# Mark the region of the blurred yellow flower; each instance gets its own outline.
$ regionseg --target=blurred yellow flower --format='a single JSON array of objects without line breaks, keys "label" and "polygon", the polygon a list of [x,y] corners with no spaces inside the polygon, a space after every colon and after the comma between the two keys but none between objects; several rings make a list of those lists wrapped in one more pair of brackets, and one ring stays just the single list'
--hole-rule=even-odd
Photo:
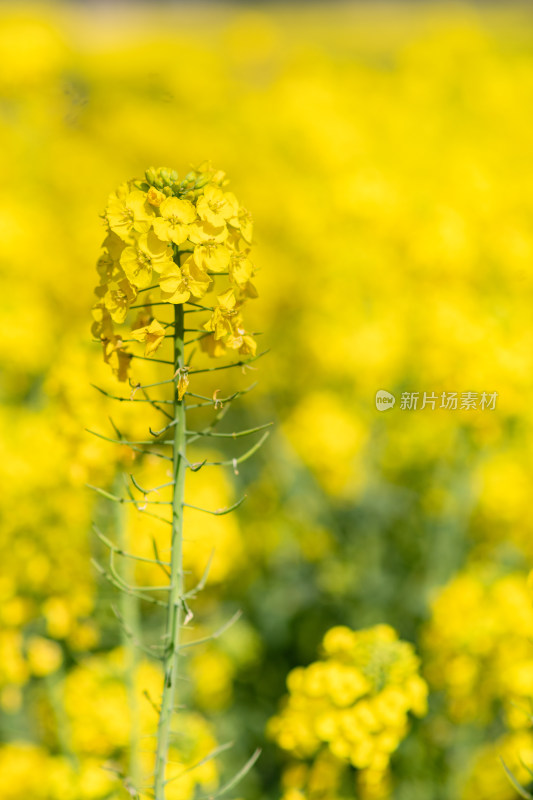
[{"label": "blurred yellow flower", "polygon": [[38,636],[31,636],[26,644],[29,668],[35,676],[45,676],[57,670],[62,663],[63,657],[61,648],[55,641]]},{"label": "blurred yellow flower", "polygon": [[431,620],[427,626],[423,637],[427,678],[432,686],[445,691],[450,716],[455,722],[470,721],[490,721],[499,707],[503,710],[508,725],[514,728],[527,728],[530,724],[528,710],[533,691],[533,609],[524,574],[515,573],[501,576],[479,566],[473,565],[448,583],[434,599]]},{"label": "blurred yellow flower", "polygon": [[400,641],[394,629],[386,625],[379,625],[359,632],[345,627],[329,629],[323,640],[323,659],[303,668],[292,669],[287,678],[289,695],[281,712],[269,722],[268,733],[284,749],[301,759],[306,759],[328,751],[339,761],[369,772],[365,780],[384,784],[390,757],[407,733],[409,711],[421,717],[427,713],[427,685],[418,673],[419,661],[410,644]]}]

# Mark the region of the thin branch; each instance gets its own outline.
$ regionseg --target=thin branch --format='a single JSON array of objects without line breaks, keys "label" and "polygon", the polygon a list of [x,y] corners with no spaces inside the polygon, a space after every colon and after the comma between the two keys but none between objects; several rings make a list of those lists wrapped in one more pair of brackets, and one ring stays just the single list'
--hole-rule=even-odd
[{"label": "thin branch", "polygon": [[156,560],[132,554],[124,550],[116,545],[110,540],[95,526],[93,526],[93,530],[102,543],[106,545],[109,549],[113,550],[117,555],[137,561],[167,566],[170,566],[170,562],[166,562],[159,559]]},{"label": "thin branch", "polygon": [[189,370],[189,375],[222,370],[231,368],[236,367],[244,367],[248,366],[269,352],[268,348],[255,356],[247,360],[242,360],[223,365],[193,370]]},{"label": "thin branch", "polygon": [[150,357],[143,356],[131,353],[127,353],[133,358],[135,358],[141,360],[149,361],[157,363],[167,364],[171,365],[174,363],[168,360],[167,360]]},{"label": "thin branch", "polygon": [[111,394],[105,390],[98,386],[94,384],[89,384],[94,388],[108,398],[116,400],[120,402],[148,402],[152,404],[155,402],[167,404],[172,404],[172,400],[159,399],[155,401],[148,399],[139,398],[123,397]]},{"label": "thin branch", "polygon": [[[186,304],[194,307],[201,310],[213,311],[215,307],[209,306],[205,306],[205,305],[189,301],[187,301]],[[185,310],[185,314],[189,311],[189,314],[192,310],[193,309],[189,310]]]},{"label": "thin branch", "polygon": [[210,335],[210,332],[205,332],[195,337],[184,342],[184,345],[187,346],[203,339]]},{"label": "thin branch", "polygon": [[151,500],[143,499],[145,500],[128,499],[114,495],[107,491],[95,486],[86,483],[85,486],[95,492],[109,500],[121,504],[134,504],[138,511],[143,511],[139,504],[172,505],[171,501]]},{"label": "thin branch", "polygon": [[91,559],[92,564],[102,577],[118,589],[134,596],[141,600],[163,607],[167,607],[166,603],[157,599],[132,590],[129,590],[116,581],[110,573],[95,559]]},{"label": "thin branch", "polygon": [[189,431],[191,432],[183,431],[186,436],[188,432],[191,437],[188,442],[190,444],[198,439],[202,435],[207,436],[209,432],[213,430],[220,421],[221,421],[228,411],[230,407],[229,404],[224,406],[219,407],[210,423],[200,431]]},{"label": "thin branch", "polygon": [[[160,714],[160,708],[150,696],[148,690],[144,689],[142,694],[146,698],[158,715]],[[155,734],[152,734],[148,736],[155,736]],[[144,737],[142,738],[146,738],[148,737]]]},{"label": "thin branch", "polygon": [[160,301],[153,303],[148,303],[136,305],[132,305],[129,307],[130,309],[145,308],[148,306],[152,307],[159,306],[169,306],[169,302],[167,301],[163,301],[159,302]]},{"label": "thin branch", "polygon": [[177,420],[172,418],[171,422],[170,422],[159,431],[153,431],[151,427],[148,428],[151,435],[156,438],[163,434],[173,426],[177,424]]},{"label": "thin branch", "polygon": [[184,595],[184,598],[189,599],[194,599],[198,592],[202,591],[205,587],[210,569],[214,557],[215,551],[213,548],[210,555],[203,573],[200,579],[197,584]]},{"label": "thin branch", "polygon": [[170,563],[164,562],[160,559],[157,542],[154,536],[152,536],[152,544],[156,561],[161,567],[168,578],[171,579],[171,574],[167,566],[170,567],[171,565]]},{"label": "thin branch", "polygon": [[186,435],[191,436],[189,443],[201,437],[229,438],[234,439],[253,434],[264,430],[272,426],[273,422],[269,422],[254,428],[233,432],[217,432],[208,430],[194,431],[185,431]]},{"label": "thin branch", "polygon": [[139,513],[150,517],[158,520],[168,525],[172,525],[172,521],[162,516],[149,511],[147,511],[142,508],[138,506],[134,506]]},{"label": "thin branch", "polygon": [[194,472],[199,471],[207,462],[207,458],[200,462],[190,462],[181,450],[179,454],[186,464],[187,468]]},{"label": "thin branch", "polygon": [[[233,746],[233,742],[229,742],[221,745],[215,748],[203,758],[197,762],[183,770],[181,772],[165,781],[165,786],[182,777],[186,774],[203,765],[219,755],[221,753],[229,749]],[[172,763],[174,762],[167,761],[167,763]]]},{"label": "thin branch", "polygon": [[[211,404],[219,404],[224,405],[251,391],[257,386],[257,381],[248,387],[237,391],[225,398],[219,398],[211,397],[187,391],[185,396],[188,396],[207,401]],[[190,409],[192,406],[188,406]]]},{"label": "thin branch", "polygon": [[[135,344],[141,344],[142,342],[137,339],[122,339],[122,343],[124,344],[128,343]],[[162,339],[173,338],[173,334],[167,334],[161,337]]]},{"label": "thin branch", "polygon": [[115,554],[113,549],[110,550],[109,563],[110,573],[125,591],[141,593],[154,590],[161,591],[169,591],[169,585],[159,586],[140,586],[128,584],[119,574],[115,566],[114,556]]},{"label": "thin branch", "polygon": [[176,482],[172,481],[149,489],[145,489],[139,485],[133,474],[130,473],[129,477],[136,488],[145,495],[153,492],[157,492],[158,490],[172,486]]},{"label": "thin branch", "polygon": [[169,379],[150,384],[143,385],[134,383],[130,380],[129,384],[133,390],[153,388],[161,385],[165,385],[174,383],[174,378]]},{"label": "thin branch", "polygon": [[215,793],[203,796],[198,800],[214,800],[224,794],[236,785],[252,768],[258,759],[261,753],[261,749],[257,748],[251,757],[241,769],[232,778]]},{"label": "thin branch", "polygon": [[502,758],[500,757],[501,762],[505,772],[511,784],[521,797],[527,800],[533,800],[533,795],[530,793],[522,786],[520,784],[507,766]]},{"label": "thin branch", "polygon": [[167,418],[171,420],[173,419],[172,415],[164,409],[159,407],[159,403],[164,402],[160,400],[155,401],[149,397],[148,392],[144,388],[141,390],[143,395],[150,403],[155,409],[161,413]]},{"label": "thin branch", "polygon": [[257,452],[269,436],[270,432],[266,431],[264,435],[248,450],[242,455],[232,459],[214,462],[206,461],[205,466],[235,466],[245,461],[249,458],[256,452]]},{"label": "thin branch", "polygon": [[159,288],[159,284],[156,284],[151,286],[140,289],[138,289],[137,294],[138,294],[149,291],[155,289]]},{"label": "thin branch", "polygon": [[180,650],[195,647],[195,646],[209,642],[218,638],[242,616],[242,611],[239,610],[220,628],[212,634],[203,638],[180,644]]},{"label": "thin branch", "polygon": [[[95,436],[111,443],[125,445],[134,451],[142,454],[154,456],[165,460],[172,461],[172,458],[163,454],[143,449],[125,440],[119,439],[113,439],[87,428],[85,430]],[[148,441],[147,444],[161,444],[158,442]]]},{"label": "thin branch", "polygon": [[244,495],[239,500],[230,506],[223,508],[215,510],[210,510],[200,507],[186,503],[183,503],[183,506],[192,509],[200,511],[212,515],[221,516],[230,513],[237,508],[243,503],[247,496],[248,495]]}]

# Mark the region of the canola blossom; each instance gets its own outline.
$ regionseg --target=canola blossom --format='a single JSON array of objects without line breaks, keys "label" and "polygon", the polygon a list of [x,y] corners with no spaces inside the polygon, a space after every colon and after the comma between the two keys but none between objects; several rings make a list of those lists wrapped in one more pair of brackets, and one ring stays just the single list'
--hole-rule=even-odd
[{"label": "canola blossom", "polygon": [[[255,356],[257,347],[254,338],[244,328],[242,309],[246,300],[258,296],[253,281],[255,267],[249,256],[252,243],[253,226],[251,216],[228,189],[226,174],[203,164],[179,179],[177,171],[164,168],[147,170],[144,179],[134,179],[121,185],[110,195],[103,217],[107,232],[97,266],[100,282],[95,291],[98,299],[93,309],[93,334],[102,342],[104,358],[120,381],[127,380],[133,355],[127,345],[132,341],[144,343],[144,358],[150,358],[164,342],[167,328],[157,317],[161,305],[190,305],[211,311],[203,326],[204,334],[198,337],[202,350],[212,356],[219,356],[232,349],[242,356]],[[143,309],[149,321],[141,314],[131,321],[129,339],[115,327],[124,325],[131,307]],[[230,285],[226,288],[214,280],[214,276],[226,276]],[[207,295],[210,306],[199,304]],[[184,375],[183,392],[188,383]]]},{"label": "canola blossom", "polygon": [[[56,740],[61,734],[50,696],[41,693],[39,707],[39,724],[44,733],[46,747],[17,740],[0,749],[0,773],[2,777],[2,797],[11,800],[25,795],[36,800],[121,800],[128,796],[123,780],[127,765],[128,747],[134,722],[123,677],[125,654],[121,648],[83,659],[57,687],[59,696],[64,699],[65,721],[69,731],[68,754],[54,754]],[[213,792],[220,782],[215,761],[197,764],[217,744],[212,727],[201,714],[190,711],[174,718],[175,729],[180,735],[170,750],[172,763],[169,767],[168,800],[192,800],[198,791]],[[138,666],[134,677],[140,702],[139,715],[140,732],[146,742],[151,739],[157,720],[157,712],[149,698],[160,690],[163,677],[161,669],[144,659]],[[137,800],[149,800],[151,793],[148,789],[154,766],[154,755],[146,747],[139,755],[139,772],[142,785]]]},{"label": "canola blossom", "polygon": [[432,618],[424,630],[423,643],[426,676],[433,688],[444,691],[450,717],[455,723],[490,722],[496,711],[504,716],[507,727],[510,731],[530,728],[530,711],[533,694],[533,606],[525,575],[518,573],[499,575],[473,564],[469,569],[459,574],[442,589],[434,600]]},{"label": "canola blossom", "polygon": [[[294,757],[304,760],[329,753],[327,759],[354,766],[359,772],[360,785],[381,786],[385,783],[390,757],[407,734],[409,712],[422,717],[427,711],[427,686],[419,673],[419,660],[410,644],[399,640],[395,630],[385,624],[364,630],[354,631],[345,627],[334,627],[325,634],[322,644],[322,658],[306,667],[298,667],[290,672],[287,679],[289,693],[281,712],[269,722],[269,735]],[[305,798],[305,784],[299,787]],[[292,792],[285,797],[294,797]]]}]

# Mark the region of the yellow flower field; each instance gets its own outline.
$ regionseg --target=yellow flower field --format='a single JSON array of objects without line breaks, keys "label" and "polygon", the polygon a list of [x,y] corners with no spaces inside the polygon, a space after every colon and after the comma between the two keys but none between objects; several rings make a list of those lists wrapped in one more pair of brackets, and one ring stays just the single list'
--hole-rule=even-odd
[{"label": "yellow flower field", "polygon": [[[164,381],[161,364],[128,359],[116,330],[129,330],[131,352],[158,358],[167,351],[167,317],[129,309],[153,283],[167,304],[214,301],[215,276],[229,274],[212,315],[199,321],[198,358],[265,356],[240,370],[178,376],[180,398],[208,393],[214,404],[257,383],[227,414],[226,432],[275,422],[263,448],[243,464],[233,460],[246,449],[238,440],[208,439],[194,450],[196,460],[229,464],[186,480],[184,561],[186,587],[208,578],[192,609],[190,640],[208,639],[183,659],[187,672],[178,684],[168,768],[167,800],[224,796],[257,800],[511,800],[519,796],[501,761],[526,789],[533,769],[533,588],[532,456],[533,452],[533,14],[526,4],[491,4],[79,4],[60,2],[0,6],[0,140],[4,191],[0,198],[0,291],[3,326],[0,349],[0,800],[119,800],[149,798],[163,670],[150,656],[164,631],[158,591],[169,550],[167,530],[139,504],[115,505],[86,485],[120,496],[131,472],[141,487],[166,485],[166,462],[92,435],[116,438],[112,425],[142,442],[158,417],[139,403],[114,402],[108,395],[130,396],[127,380]],[[139,556],[120,578],[149,588],[138,604],[130,603],[105,579],[111,542]],[[223,791],[258,747],[262,755],[236,787]],[[234,515],[197,516],[195,506],[221,510],[238,503]],[[191,255],[177,268],[172,256],[187,241]],[[167,495],[142,491],[144,501],[166,502]],[[242,616],[221,635],[212,636],[240,611]],[[377,391],[388,397],[386,410],[375,403]]]}]

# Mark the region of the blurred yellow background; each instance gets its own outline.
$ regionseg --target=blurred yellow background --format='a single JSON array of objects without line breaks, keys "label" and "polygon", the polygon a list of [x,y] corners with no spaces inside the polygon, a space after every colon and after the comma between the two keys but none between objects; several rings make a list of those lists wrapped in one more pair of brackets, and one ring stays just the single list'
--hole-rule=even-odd
[{"label": "blurred yellow background", "polygon": [[[235,738],[237,766],[255,743],[264,747],[263,757],[242,789],[242,797],[296,797],[283,755],[264,736],[266,721],[276,713],[290,669],[314,661],[324,632],[333,626],[391,625],[417,649],[430,690],[430,709],[394,754],[387,786],[320,783],[306,791],[312,797],[389,797],[398,800],[512,800],[516,795],[497,758],[501,754],[523,783],[530,779],[519,758],[533,764],[529,717],[533,692],[533,615],[526,580],[532,559],[533,205],[533,16],[527,6],[507,4],[316,4],[282,5],[58,4],[0,5],[0,153],[3,191],[0,200],[1,407],[0,414],[0,800],[71,800],[128,796],[100,766],[105,759],[120,764],[128,742],[128,710],[121,678],[120,632],[108,608],[112,592],[97,581],[89,557],[97,551],[90,520],[107,514],[83,484],[111,485],[119,458],[129,472],[132,458],[87,435],[85,427],[104,429],[114,408],[88,384],[118,389],[89,333],[96,262],[104,230],[99,218],[111,190],[151,166],[169,166],[182,173],[206,159],[227,172],[233,190],[255,217],[258,299],[248,304],[248,322],[271,352],[257,366],[258,389],[242,401],[243,413],[255,425],[270,417],[277,423],[267,449],[237,477],[218,475],[195,490],[207,505],[225,505],[246,485],[249,499],[235,518],[225,517],[194,533],[187,564],[198,577],[213,544],[217,549],[201,625],[242,607],[244,620],[191,662],[191,715],[185,765],[193,763],[201,743]],[[401,409],[401,392],[498,392],[495,409]],[[171,794],[185,800],[217,778],[208,771]],[[396,394],[395,408],[377,411],[374,396],[380,388]],[[158,686],[159,676],[145,663],[139,686]],[[131,519],[132,537],[143,537],[143,520]],[[121,411],[135,429],[145,421]]]}]

